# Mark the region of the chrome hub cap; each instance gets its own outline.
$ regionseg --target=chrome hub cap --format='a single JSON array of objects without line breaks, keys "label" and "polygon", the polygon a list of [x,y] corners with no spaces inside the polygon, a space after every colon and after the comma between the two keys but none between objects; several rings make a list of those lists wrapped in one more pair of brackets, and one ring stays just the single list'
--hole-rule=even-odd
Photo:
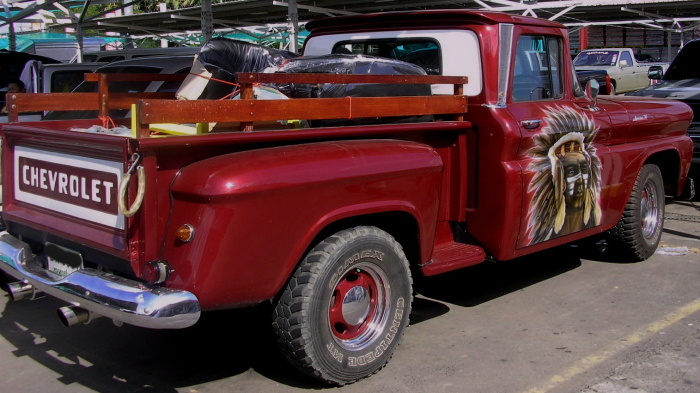
[{"label": "chrome hub cap", "polygon": [[642,192],[642,196],[640,205],[641,207],[641,212],[642,233],[645,238],[650,239],[656,232],[659,224],[659,205],[658,207],[659,200],[656,189],[651,182],[646,182],[646,183]]},{"label": "chrome hub cap", "polygon": [[334,287],[329,304],[328,313],[330,330],[337,344],[348,350],[358,350],[364,348],[376,339],[388,322],[388,307],[389,291],[387,278],[383,271],[371,263],[360,263],[345,271]]}]

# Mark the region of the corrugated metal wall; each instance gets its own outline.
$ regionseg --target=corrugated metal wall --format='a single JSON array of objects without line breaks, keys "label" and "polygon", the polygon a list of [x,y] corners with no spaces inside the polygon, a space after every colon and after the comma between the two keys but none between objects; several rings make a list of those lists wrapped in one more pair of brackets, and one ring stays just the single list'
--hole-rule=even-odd
[{"label": "corrugated metal wall", "polygon": [[[648,54],[655,58],[665,62],[673,59],[679,50],[681,43],[681,39],[686,42],[696,38],[700,38],[700,29],[686,31],[681,34],[680,32],[671,32],[655,29],[650,29],[634,28],[614,26],[590,26],[588,29],[588,48],[599,48],[624,47],[633,48],[636,53]],[[571,43],[572,54],[577,53],[580,49],[580,30],[572,30],[570,37]],[[669,36],[671,41],[671,51],[669,59],[668,42]]]}]

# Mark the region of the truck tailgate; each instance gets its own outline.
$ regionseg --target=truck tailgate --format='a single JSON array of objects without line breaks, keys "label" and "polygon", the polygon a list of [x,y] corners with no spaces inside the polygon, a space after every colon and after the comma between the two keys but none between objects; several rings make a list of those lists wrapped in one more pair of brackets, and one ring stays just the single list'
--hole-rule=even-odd
[{"label": "truck tailgate", "polygon": [[4,182],[3,191],[3,214],[10,232],[28,236],[29,227],[45,233],[43,237],[55,236],[108,253],[114,256],[127,259],[127,233],[125,217],[120,213],[117,202],[119,182],[128,162],[129,152],[129,139],[115,136],[55,131],[24,126],[5,125],[3,132],[3,150],[2,169]]}]

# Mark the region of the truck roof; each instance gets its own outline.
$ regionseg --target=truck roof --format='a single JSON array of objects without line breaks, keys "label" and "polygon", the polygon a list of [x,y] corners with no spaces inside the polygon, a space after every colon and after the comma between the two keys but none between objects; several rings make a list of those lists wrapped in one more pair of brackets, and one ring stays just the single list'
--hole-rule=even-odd
[{"label": "truck roof", "polygon": [[375,13],[359,15],[324,18],[311,21],[306,24],[306,29],[313,33],[320,33],[328,31],[347,31],[371,29],[376,31],[379,27],[398,26],[409,26],[415,29],[416,23],[427,28],[434,26],[443,26],[447,25],[468,23],[489,24],[508,23],[524,25],[549,26],[549,27],[566,28],[562,24],[542,19],[508,14],[502,12],[443,9],[429,10]]},{"label": "truck roof", "polygon": [[618,51],[623,50],[632,50],[631,48],[613,47],[606,47],[602,48],[592,48],[581,50],[581,52],[596,51],[609,51],[614,50]]}]

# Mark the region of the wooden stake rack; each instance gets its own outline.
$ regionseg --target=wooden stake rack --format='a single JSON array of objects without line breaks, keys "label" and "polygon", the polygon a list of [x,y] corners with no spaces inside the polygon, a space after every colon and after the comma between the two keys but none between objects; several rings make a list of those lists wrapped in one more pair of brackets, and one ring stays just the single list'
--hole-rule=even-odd
[{"label": "wooden stake rack", "polygon": [[[9,120],[16,123],[19,112],[58,110],[99,110],[104,117],[110,109],[123,109],[134,108],[132,127],[136,137],[143,138],[151,135],[151,125],[161,123],[177,124],[210,123],[238,123],[241,131],[252,131],[256,123],[294,119],[312,120],[435,115],[452,115],[452,119],[461,121],[467,110],[467,97],[463,95],[463,85],[468,82],[466,77],[419,75],[361,75],[329,74],[239,73],[240,99],[228,100],[175,100],[173,94],[153,93],[109,93],[109,83],[154,80],[182,80],[185,75],[145,74],[86,74],[86,80],[98,82],[98,93],[13,94],[8,96]],[[362,83],[385,84],[426,84],[453,85],[453,95],[370,97],[316,98],[277,100],[262,100],[254,99],[253,87],[260,84],[284,84],[288,83],[320,85],[325,84],[357,84]]]},{"label": "wooden stake rack", "polygon": [[46,111],[65,111],[98,110],[101,116],[107,116],[110,109],[129,109],[138,99],[175,99],[174,93],[118,93],[110,92],[110,84],[117,83],[162,81],[183,81],[186,76],[185,74],[153,74],[149,73],[141,74],[134,73],[116,74],[110,74],[86,73],[83,79],[87,82],[96,82],[98,86],[98,93],[18,93],[8,95],[7,105],[9,122],[19,122],[19,113]]}]

